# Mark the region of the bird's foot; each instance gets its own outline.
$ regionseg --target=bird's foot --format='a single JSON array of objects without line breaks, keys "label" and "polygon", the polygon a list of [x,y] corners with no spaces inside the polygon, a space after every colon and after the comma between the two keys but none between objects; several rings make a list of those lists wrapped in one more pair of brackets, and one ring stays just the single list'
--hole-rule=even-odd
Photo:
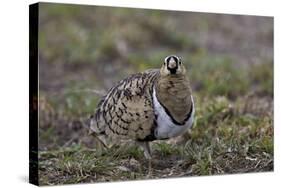
[{"label": "bird's foot", "polygon": [[146,176],[146,178],[150,178],[148,179],[152,178],[153,173],[152,164],[151,158],[150,160],[149,158],[148,165],[148,172]]}]

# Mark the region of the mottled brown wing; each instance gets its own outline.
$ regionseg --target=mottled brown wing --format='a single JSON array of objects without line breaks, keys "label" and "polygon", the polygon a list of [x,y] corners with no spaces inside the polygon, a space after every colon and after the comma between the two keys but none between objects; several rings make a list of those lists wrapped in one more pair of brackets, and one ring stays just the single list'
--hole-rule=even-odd
[{"label": "mottled brown wing", "polygon": [[96,129],[96,132],[102,132],[112,137],[120,137],[126,139],[143,139],[150,134],[153,127],[154,117],[153,105],[152,98],[152,90],[154,82],[158,75],[158,71],[153,70],[151,71],[146,71],[146,72],[133,75],[119,82],[116,86],[112,88],[100,103],[96,112],[95,117],[94,129]]}]

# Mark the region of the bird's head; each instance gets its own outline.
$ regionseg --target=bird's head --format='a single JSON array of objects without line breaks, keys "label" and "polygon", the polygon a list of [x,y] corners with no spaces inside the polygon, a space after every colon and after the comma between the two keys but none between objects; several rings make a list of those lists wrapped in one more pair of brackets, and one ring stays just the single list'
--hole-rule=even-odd
[{"label": "bird's head", "polygon": [[186,71],[185,67],[183,65],[181,60],[178,56],[174,55],[169,55],[171,56],[167,56],[164,60],[164,62],[160,70],[161,77],[162,76],[167,76],[172,75],[170,76],[177,75],[184,75]]}]

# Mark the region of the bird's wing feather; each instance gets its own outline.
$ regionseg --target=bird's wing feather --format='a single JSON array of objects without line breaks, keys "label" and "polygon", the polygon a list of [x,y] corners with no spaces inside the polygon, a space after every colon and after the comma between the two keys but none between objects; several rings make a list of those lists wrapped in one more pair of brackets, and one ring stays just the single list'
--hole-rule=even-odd
[{"label": "bird's wing feather", "polygon": [[154,114],[152,96],[152,91],[154,80],[157,78],[158,72],[157,70],[151,70],[143,73],[135,74],[119,82],[117,86],[113,87],[103,99],[98,106],[96,113],[94,117],[92,128],[95,132],[102,132],[112,137],[116,136],[125,138],[136,139],[143,139],[150,134],[153,127],[154,119]]}]

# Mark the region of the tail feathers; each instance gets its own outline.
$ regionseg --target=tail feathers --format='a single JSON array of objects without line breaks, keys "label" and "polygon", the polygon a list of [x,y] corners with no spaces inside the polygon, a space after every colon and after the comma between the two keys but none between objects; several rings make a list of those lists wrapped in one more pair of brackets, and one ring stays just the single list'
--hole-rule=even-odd
[{"label": "tail feathers", "polygon": [[98,127],[97,122],[94,116],[92,115],[84,121],[84,127],[86,127],[89,131],[89,135],[93,136],[93,137],[97,142],[98,143],[102,145],[103,147],[107,148],[107,149],[111,147],[108,143],[106,137],[107,139],[107,137],[104,130],[100,130]]},{"label": "tail feathers", "polygon": [[89,118],[85,119],[84,118],[83,125],[83,126],[87,131],[88,129],[88,133],[89,135],[93,133],[92,132],[90,128],[90,125],[91,119]]},{"label": "tail feathers", "polygon": [[105,135],[99,135],[93,132],[92,134],[91,132],[91,134],[97,142],[101,144],[101,145],[107,149],[109,149],[111,147],[108,143]]},{"label": "tail feathers", "polygon": [[95,117],[96,116],[91,115],[85,122],[85,123],[89,130],[89,134],[96,134],[94,135],[100,134],[104,134],[105,132],[105,130],[101,130],[101,129],[98,125],[98,123]]}]

